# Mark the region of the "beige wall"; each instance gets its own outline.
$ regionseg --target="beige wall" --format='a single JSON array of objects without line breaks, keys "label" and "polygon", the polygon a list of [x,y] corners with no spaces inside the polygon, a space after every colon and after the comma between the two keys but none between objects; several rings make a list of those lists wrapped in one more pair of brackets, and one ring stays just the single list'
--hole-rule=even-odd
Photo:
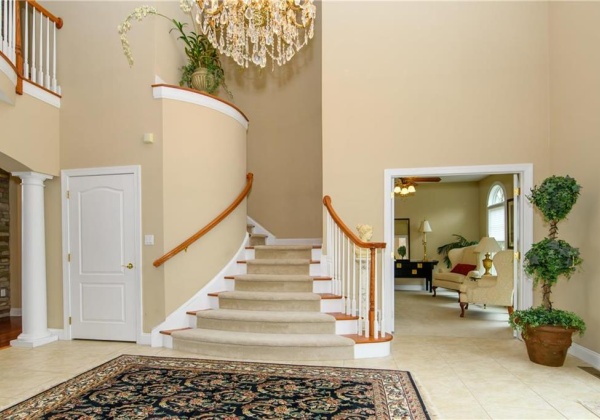
[{"label": "beige wall", "polygon": [[[255,181],[248,205],[249,215],[279,238],[322,238],[322,185],[321,64],[321,17],[316,21],[315,37],[285,66],[272,69],[269,62],[266,68],[261,70],[254,67],[242,71],[234,62],[228,59],[224,60],[226,80],[234,95],[234,103],[243,109],[250,121],[248,133],[248,170],[254,173]],[[317,3],[319,14],[321,5]]]},{"label": "beige wall", "polygon": [[[598,111],[600,107],[600,33],[600,2],[552,2],[550,8],[550,31],[551,53],[550,59],[551,91],[550,111],[551,131],[551,170],[553,174],[573,176],[582,186],[581,196],[566,221],[559,224],[559,237],[569,242],[572,246],[579,247],[584,261],[581,270],[569,281],[560,280],[555,288],[552,298],[556,307],[573,311],[581,315],[587,323],[588,331],[579,342],[592,351],[600,352],[600,307],[597,299],[600,294],[600,267],[595,261],[600,252],[598,237],[600,230],[600,213],[597,208],[600,198],[600,167],[597,160],[600,155],[600,121]],[[546,225],[543,233],[547,233]]]},{"label": "beige wall", "polygon": [[[246,131],[237,121],[219,112],[196,105],[162,99],[164,152],[163,160],[164,180],[164,240],[165,252],[175,247],[209,223],[230,205],[243,189],[246,183]],[[185,302],[220,271],[235,254],[242,243],[246,232],[246,201],[213,230],[189,247],[186,253],[181,253],[164,264],[165,284],[165,305],[167,314]],[[193,121],[193,124],[182,124],[181,121]]]},{"label": "beige wall", "polygon": [[419,229],[422,220],[427,219],[433,231],[427,235],[427,255],[429,260],[439,260],[442,267],[442,259],[437,253],[437,247],[455,241],[453,234],[459,234],[470,240],[476,240],[480,239],[479,222],[479,190],[477,182],[463,182],[461,183],[423,183],[418,185],[416,195],[403,198],[395,198],[395,218],[410,218],[411,251],[410,256],[412,260],[419,260],[423,258],[424,248],[422,242],[423,236]]},{"label": "beige wall", "polygon": [[383,171],[387,168],[401,168],[514,163],[532,162],[535,167],[535,178],[540,179],[548,174],[548,4],[534,2],[324,2],[323,12],[323,193],[331,196],[337,211],[350,226],[365,220],[372,221],[375,230],[374,241],[383,239],[383,203],[387,196],[383,189]]},{"label": "beige wall", "polygon": [[[148,331],[165,317],[163,273],[152,266],[152,261],[163,254],[163,190],[162,167],[163,142],[159,101],[153,100],[151,86],[155,78],[154,63],[159,52],[155,52],[153,42],[157,20],[149,18],[142,22],[135,22],[128,36],[136,63],[130,69],[122,52],[116,28],[138,3],[130,2],[52,2],[52,11],[64,19],[65,24],[61,32],[61,43],[59,53],[60,73],[63,95],[60,117],[61,148],[60,157],[62,169],[111,166],[142,165],[142,233],[155,235],[155,246],[143,246],[142,276],[144,331]],[[62,328],[62,283],[60,215],[60,179],[46,182],[49,319],[49,327]],[[155,133],[155,144],[142,144],[143,133]]]}]

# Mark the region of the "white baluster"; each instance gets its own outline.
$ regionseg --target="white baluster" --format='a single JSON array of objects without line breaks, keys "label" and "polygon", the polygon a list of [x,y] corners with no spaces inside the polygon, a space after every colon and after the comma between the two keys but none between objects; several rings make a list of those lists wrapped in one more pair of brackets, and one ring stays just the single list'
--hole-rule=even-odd
[{"label": "white baluster", "polygon": [[37,83],[42,85],[44,80],[43,65],[43,16],[40,12],[39,21],[39,43],[38,72]]},{"label": "white baluster", "polygon": [[57,92],[57,87],[56,68],[57,55],[56,52],[56,25],[57,24],[53,23],[53,61],[52,82],[51,89],[52,91]]},{"label": "white baluster", "polygon": [[51,21],[47,16],[46,18],[46,64],[45,68],[46,72],[46,76],[44,85],[47,89],[51,89],[50,78],[50,27]]},{"label": "white baluster", "polygon": [[8,55],[10,59],[13,63],[16,63],[16,15],[15,4],[16,4],[14,0],[9,0],[8,15],[9,27],[8,36]]},{"label": "white baluster", "polygon": [[32,42],[31,55],[32,64],[31,62],[31,72],[30,77],[32,82],[37,83],[36,55],[36,39],[35,35],[36,27],[36,10],[32,8],[32,31],[31,38]]},{"label": "white baluster", "polygon": [[29,19],[28,2],[25,2],[25,11],[24,16],[25,20],[24,25],[25,29],[23,33],[24,49],[23,48],[24,64],[24,78],[29,79],[30,75],[28,58],[29,56],[28,44],[29,38],[29,29],[28,25],[29,23]]}]

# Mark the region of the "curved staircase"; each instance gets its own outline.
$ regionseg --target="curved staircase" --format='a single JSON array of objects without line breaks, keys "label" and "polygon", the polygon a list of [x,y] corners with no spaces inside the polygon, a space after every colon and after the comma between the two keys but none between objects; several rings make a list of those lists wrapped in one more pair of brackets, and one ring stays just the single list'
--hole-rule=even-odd
[{"label": "curved staircase", "polygon": [[[319,249],[313,250],[313,246],[259,245],[250,248],[255,258],[239,262],[240,266],[246,268],[246,273],[231,277],[233,289],[215,294],[215,308],[194,312],[196,327],[171,332],[173,348],[209,356],[266,360],[316,360],[353,359],[355,340],[336,334],[336,316],[322,312],[333,308],[331,301],[338,301],[341,309],[341,299],[324,299],[315,290],[326,290],[326,280],[315,280],[315,276],[311,276],[311,266],[318,263],[313,254],[321,254]],[[352,317],[342,322],[353,322]]]}]

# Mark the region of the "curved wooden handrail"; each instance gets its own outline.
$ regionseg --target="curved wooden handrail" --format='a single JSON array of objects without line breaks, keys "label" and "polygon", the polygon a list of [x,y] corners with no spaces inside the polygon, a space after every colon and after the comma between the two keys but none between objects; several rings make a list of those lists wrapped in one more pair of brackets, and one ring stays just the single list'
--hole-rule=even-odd
[{"label": "curved wooden handrail", "polygon": [[169,252],[164,255],[153,262],[154,267],[158,267],[168,260],[187,248],[192,244],[211,230],[230,214],[242,201],[248,194],[251,188],[253,181],[253,173],[248,173],[246,177],[247,180],[246,185],[243,190],[230,206],[203,228]]},{"label": "curved wooden handrail", "polygon": [[331,202],[331,198],[328,196],[324,196],[323,203],[327,209],[331,216],[334,221],[340,228],[349,238],[354,244],[362,248],[373,248],[373,249],[386,247],[386,243],[374,242],[367,242],[363,241],[355,235],[341,219],[337,214],[333,208]]},{"label": "curved wooden handrail", "polygon": [[63,25],[63,21],[62,18],[54,16],[54,15],[34,0],[26,0],[26,1],[29,5],[37,10],[51,21],[55,23],[57,29],[61,29]]}]

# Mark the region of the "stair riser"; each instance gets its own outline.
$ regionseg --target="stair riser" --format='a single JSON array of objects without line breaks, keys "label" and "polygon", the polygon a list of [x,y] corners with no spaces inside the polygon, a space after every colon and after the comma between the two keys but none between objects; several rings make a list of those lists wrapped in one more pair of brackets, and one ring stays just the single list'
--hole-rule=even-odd
[{"label": "stair riser", "polygon": [[249,245],[252,246],[256,246],[265,245],[266,241],[266,237],[254,236],[251,235],[249,239]]},{"label": "stair riser", "polygon": [[281,264],[247,264],[247,274],[272,274],[276,273],[278,274],[301,275],[309,275],[310,273],[309,265],[307,264],[297,265]]},{"label": "stair riser", "polygon": [[313,292],[313,282],[311,281],[302,282],[296,281],[287,281],[289,282],[281,281],[250,281],[246,280],[244,281],[236,281],[235,283],[234,290],[239,291],[273,292]]},{"label": "stair riser", "polygon": [[214,356],[232,359],[255,360],[281,361],[304,360],[329,360],[354,359],[354,347],[275,347],[248,345],[239,345],[218,343],[196,342],[174,339],[173,342],[173,348],[177,350],[190,352],[200,354],[204,356]]},{"label": "stair riser", "polygon": [[343,312],[343,307],[342,300],[340,299],[324,299],[320,301],[320,312],[330,313],[335,312]]},{"label": "stair riser", "polygon": [[317,323],[305,322],[301,323],[291,322],[263,322],[232,320],[197,318],[197,328],[226,331],[261,333],[294,334],[335,334],[336,327],[334,322],[321,322]]},{"label": "stair riser", "polygon": [[270,300],[253,300],[231,299],[219,299],[219,308],[222,309],[257,310],[264,311],[311,311],[318,312],[320,309],[320,301],[305,301],[293,300],[289,301],[285,300],[278,301]]},{"label": "stair riser", "polygon": [[[320,261],[321,259],[322,253],[320,248],[313,248],[311,251],[310,259],[314,261]],[[255,250],[252,248],[248,249],[246,249],[244,254],[245,258],[245,260],[251,260],[255,259]]]},{"label": "stair riser", "polygon": [[357,334],[357,320],[340,320],[336,321],[335,329],[335,333],[339,335],[350,334]]},{"label": "stair riser", "polygon": [[[332,293],[332,281],[325,281],[321,280],[319,281],[312,281],[312,289],[308,290],[309,292],[318,293]],[[235,289],[236,280],[231,279],[226,279],[225,282],[226,288],[224,289],[230,291],[237,290],[243,290],[241,289]],[[237,282],[240,283],[242,282]]]},{"label": "stair riser", "polygon": [[289,250],[267,249],[255,249],[255,260],[266,259],[305,259],[310,260],[312,255],[311,249],[301,250]]}]

